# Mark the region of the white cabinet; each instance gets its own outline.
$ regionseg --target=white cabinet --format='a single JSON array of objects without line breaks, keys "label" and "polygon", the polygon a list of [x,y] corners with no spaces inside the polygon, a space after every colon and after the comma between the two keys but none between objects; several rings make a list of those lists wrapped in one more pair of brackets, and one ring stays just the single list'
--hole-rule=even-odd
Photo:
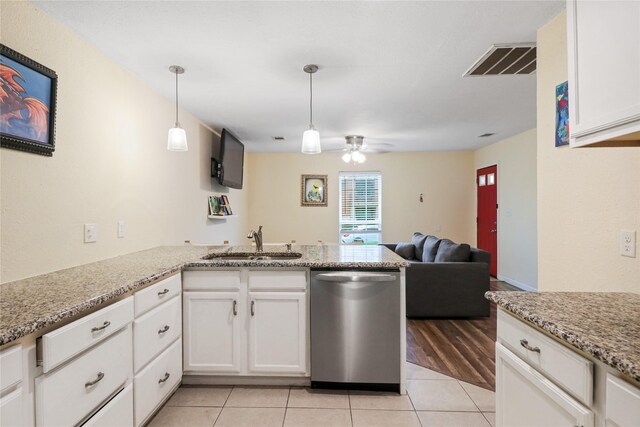
[{"label": "white cabinet", "polygon": [[135,425],[139,426],[145,423],[179,385],[182,377],[182,320],[181,277],[178,273],[134,294],[136,316],[133,326],[134,333],[133,348],[133,363],[135,375],[134,384],[134,411]]},{"label": "white cabinet", "polygon": [[249,371],[257,373],[306,373],[306,294],[302,292],[249,292],[250,308],[249,341],[248,353],[249,359]]},{"label": "white cabinet", "polygon": [[[234,292],[184,292],[183,304],[184,351],[184,370],[194,372],[216,372],[239,373],[241,368],[240,345],[242,338],[240,316],[240,291]],[[245,319],[244,307],[243,303],[242,315]]]},{"label": "white cabinet", "polygon": [[535,427],[539,426],[570,427],[593,427],[594,417],[592,411],[582,405],[521,359],[499,343],[496,343],[496,422],[498,427]]},{"label": "white cabinet", "polygon": [[567,28],[568,52],[570,141],[572,148],[616,139],[640,141],[640,1],[603,1],[567,0]]},{"label": "white cabinet", "polygon": [[305,376],[308,372],[308,304],[307,282],[308,272],[304,270],[241,270],[204,271],[184,271],[183,325],[184,333],[184,369],[187,374],[208,374],[274,376]]},{"label": "white cabinet", "polygon": [[23,426],[23,395],[22,391],[23,385],[23,367],[22,362],[23,354],[21,345],[17,345],[0,352],[0,426],[7,427],[18,427]]},{"label": "white cabinet", "polygon": [[618,378],[608,374],[606,388],[606,427],[634,427],[640,425],[640,389]]}]

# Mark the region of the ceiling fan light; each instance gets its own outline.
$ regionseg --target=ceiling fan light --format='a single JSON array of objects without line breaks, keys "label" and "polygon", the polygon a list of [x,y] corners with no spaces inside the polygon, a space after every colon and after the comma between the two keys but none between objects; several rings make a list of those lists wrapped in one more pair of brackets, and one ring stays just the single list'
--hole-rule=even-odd
[{"label": "ceiling fan light", "polygon": [[170,151],[188,151],[187,141],[186,134],[185,130],[178,125],[180,124],[176,124],[176,127],[169,129],[168,136],[168,142],[167,149]]},{"label": "ceiling fan light", "polygon": [[349,151],[342,156],[342,160],[346,163],[352,162],[351,161],[351,154]]},{"label": "ceiling fan light", "polygon": [[352,155],[353,162],[362,163],[366,160],[366,157],[359,151],[354,151]]},{"label": "ceiling fan light", "polygon": [[310,129],[305,131],[303,135],[302,148],[301,152],[305,154],[316,154],[321,153],[321,146],[319,133],[314,129]]}]

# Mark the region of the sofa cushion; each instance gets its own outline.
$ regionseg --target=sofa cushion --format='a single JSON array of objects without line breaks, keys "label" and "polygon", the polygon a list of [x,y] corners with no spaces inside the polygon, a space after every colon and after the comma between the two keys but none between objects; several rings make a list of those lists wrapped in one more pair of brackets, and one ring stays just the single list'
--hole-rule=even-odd
[{"label": "sofa cushion", "polygon": [[443,240],[433,236],[429,235],[424,242],[422,260],[424,262],[434,262],[437,254],[440,243]]},{"label": "sofa cushion", "polygon": [[428,236],[421,234],[423,233],[415,232],[412,237],[411,242],[415,247],[415,258],[419,260],[422,260],[423,254],[423,249],[424,243],[426,239]]},{"label": "sofa cushion", "polygon": [[444,239],[440,242],[435,259],[435,262],[468,262],[470,258],[470,245],[466,244],[457,244],[448,239]]},{"label": "sofa cushion", "polygon": [[396,245],[395,251],[398,255],[405,259],[414,259],[415,257],[415,247],[413,243],[412,243],[401,242]]}]

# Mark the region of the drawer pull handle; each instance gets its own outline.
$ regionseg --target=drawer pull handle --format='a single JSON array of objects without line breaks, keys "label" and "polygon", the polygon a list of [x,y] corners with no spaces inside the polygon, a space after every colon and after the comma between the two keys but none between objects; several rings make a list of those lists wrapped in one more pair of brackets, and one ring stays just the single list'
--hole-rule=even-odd
[{"label": "drawer pull handle", "polygon": [[521,346],[530,351],[540,353],[540,348],[536,347],[531,347],[526,339],[521,339],[520,342]]},{"label": "drawer pull handle", "polygon": [[254,316],[255,314],[255,301],[251,301],[251,316]]},{"label": "drawer pull handle", "polygon": [[165,374],[163,378],[158,380],[158,384],[161,384],[165,382],[169,379],[170,375],[168,372],[166,373]]},{"label": "drawer pull handle", "polygon": [[169,325],[165,325],[162,329],[158,330],[158,334],[162,334],[166,332],[170,329],[170,326]]},{"label": "drawer pull handle", "polygon": [[237,316],[238,313],[237,308],[237,302],[235,299],[233,302],[233,315],[236,316]]},{"label": "drawer pull handle", "polygon": [[85,388],[88,388],[95,385],[99,382],[104,378],[104,374],[103,372],[99,372],[96,379],[85,383]]},{"label": "drawer pull handle", "polygon": [[91,330],[91,332],[96,332],[101,331],[107,328],[111,324],[109,321],[105,321],[102,326],[98,327],[93,327]]},{"label": "drawer pull handle", "polygon": [[157,293],[158,296],[161,297],[169,292],[169,291],[170,290],[165,288],[164,290]]}]

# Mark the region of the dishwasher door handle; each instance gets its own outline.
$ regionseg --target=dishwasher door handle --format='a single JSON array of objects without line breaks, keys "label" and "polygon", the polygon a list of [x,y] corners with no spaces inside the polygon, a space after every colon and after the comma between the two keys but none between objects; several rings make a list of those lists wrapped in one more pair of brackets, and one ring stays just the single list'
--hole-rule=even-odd
[{"label": "dishwasher door handle", "polygon": [[315,275],[314,278],[320,281],[331,282],[388,282],[397,280],[397,276],[388,274],[362,274],[345,272],[338,274],[333,273],[319,274]]}]

